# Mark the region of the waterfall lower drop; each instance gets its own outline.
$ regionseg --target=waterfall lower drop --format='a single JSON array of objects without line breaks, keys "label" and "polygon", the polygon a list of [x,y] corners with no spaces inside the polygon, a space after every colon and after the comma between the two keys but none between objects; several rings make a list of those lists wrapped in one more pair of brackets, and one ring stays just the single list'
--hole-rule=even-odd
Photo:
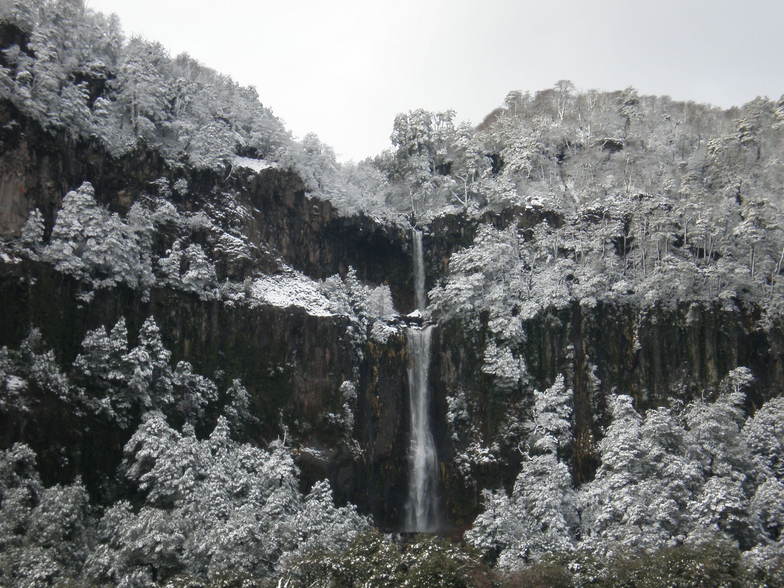
[{"label": "waterfall lower drop", "polygon": [[[411,532],[432,532],[438,529],[437,497],[438,461],[430,420],[430,401],[429,378],[430,348],[432,325],[421,327],[408,327],[407,332],[407,341],[409,357],[408,373],[411,432],[409,490],[405,508],[405,530]],[[426,308],[424,263],[423,258],[422,235],[420,231],[413,229],[414,257],[414,277],[417,308],[421,313]]]}]

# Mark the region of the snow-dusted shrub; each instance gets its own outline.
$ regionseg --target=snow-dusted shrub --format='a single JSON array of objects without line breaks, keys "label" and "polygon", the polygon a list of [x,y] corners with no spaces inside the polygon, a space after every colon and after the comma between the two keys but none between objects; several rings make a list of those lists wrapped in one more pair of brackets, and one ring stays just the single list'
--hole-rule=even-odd
[{"label": "snow-dusted shrub", "polygon": [[205,253],[200,245],[193,243],[184,248],[182,240],[178,239],[166,253],[157,263],[160,277],[166,283],[175,288],[194,293],[204,300],[216,299],[219,295],[217,274],[213,263]]},{"label": "snow-dusted shrub", "polygon": [[56,217],[50,240],[42,254],[42,258],[53,263],[56,269],[88,283],[92,289],[109,288],[122,284],[145,291],[154,283],[150,257],[150,236],[151,226],[143,209],[136,207],[129,212],[127,221],[97,204],[92,185],[85,181],[78,190],[67,193]]}]

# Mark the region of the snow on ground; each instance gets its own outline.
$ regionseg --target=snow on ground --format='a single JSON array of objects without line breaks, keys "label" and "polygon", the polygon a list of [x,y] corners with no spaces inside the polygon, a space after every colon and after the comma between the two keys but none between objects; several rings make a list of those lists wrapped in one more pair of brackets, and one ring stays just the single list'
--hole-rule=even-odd
[{"label": "snow on ground", "polygon": [[251,158],[238,156],[235,156],[232,161],[232,165],[250,169],[258,173],[266,169],[281,167],[276,163],[268,160]]},{"label": "snow on ground", "polygon": [[293,306],[302,308],[312,316],[331,316],[335,315],[330,310],[330,302],[322,293],[317,283],[309,278],[293,270],[289,270],[284,273],[260,277],[254,280],[252,289],[254,298],[260,302],[283,308]]}]

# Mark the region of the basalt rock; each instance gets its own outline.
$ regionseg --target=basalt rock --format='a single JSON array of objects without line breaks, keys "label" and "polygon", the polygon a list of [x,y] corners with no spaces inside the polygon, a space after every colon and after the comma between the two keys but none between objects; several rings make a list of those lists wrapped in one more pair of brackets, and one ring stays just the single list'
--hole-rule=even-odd
[{"label": "basalt rock", "polygon": [[[197,372],[212,377],[226,385],[234,378],[240,378],[251,395],[259,425],[252,433],[253,440],[262,444],[284,435],[280,423],[289,423],[294,442],[310,447],[329,446],[336,450],[322,472],[329,476],[353,460],[340,452],[342,432],[327,421],[326,414],[342,412],[341,382],[351,380],[358,365],[354,347],[347,333],[346,317],[314,317],[297,308],[231,306],[218,301],[205,301],[192,294],[164,288],[153,288],[147,301],[136,291],[125,288],[97,291],[90,303],[79,299],[81,287],[74,279],[54,271],[47,263],[24,262],[0,266],[0,297],[4,310],[0,315],[0,344],[15,348],[34,326],[39,328],[47,345],[55,350],[59,365],[67,369],[74,361],[87,331],[102,326],[110,327],[123,317],[133,338],[146,318],[152,316],[160,327],[164,344],[172,351],[173,361],[188,360]],[[4,423],[2,441],[4,447],[19,439],[30,442],[39,454],[44,478],[50,482],[66,480],[79,473],[94,487],[103,475],[111,473],[118,465],[122,446],[133,431],[111,433],[104,429],[77,434],[65,424],[41,431],[23,431],[14,423]],[[63,468],[58,456],[66,447],[72,467]],[[85,452],[85,447],[102,448]]]},{"label": "basalt rock", "polygon": [[242,229],[251,242],[313,278],[320,279],[339,273],[344,276],[351,265],[362,281],[373,284],[389,283],[397,307],[405,313],[413,309],[413,283],[410,275],[411,253],[407,233],[395,225],[379,223],[376,219],[365,215],[342,216],[328,201],[307,196],[303,182],[294,172],[272,166],[257,173],[236,166],[230,173],[169,165],[156,150],[140,144],[126,155],[114,157],[96,140],[76,139],[65,133],[45,131],[38,123],[22,115],[10,102],[0,100],[0,238],[12,238],[18,235],[31,210],[40,208],[49,232],[65,195],[85,181],[92,182],[99,202],[122,214],[145,193],[156,193],[154,183],[163,178],[173,185],[178,180],[188,181],[188,195],[171,194],[171,198],[181,210],[197,211],[207,202],[217,202],[222,193],[231,193],[250,213]]},{"label": "basalt rock", "polygon": [[[530,383],[513,391],[500,389],[481,369],[485,330],[470,331],[456,319],[441,325],[434,340],[432,379],[438,391],[436,415],[446,414],[445,395],[462,388],[477,411],[472,416],[485,441],[499,439],[509,410],[532,405],[531,389],[546,389],[560,373],[575,393],[575,441],[568,455],[575,484],[592,479],[597,465],[595,446],[608,422],[607,397],[617,392],[632,395],[638,410],[665,405],[673,401],[687,402],[718,390],[720,382],[730,370],[742,365],[752,369],[755,379],[746,398],[751,411],[767,399],[779,394],[784,386],[784,324],[762,329],[757,308],[695,302],[641,310],[633,304],[601,303],[590,309],[576,304],[564,309],[543,312],[523,324],[528,339],[516,351],[525,359]],[[484,487],[511,487],[519,467],[520,453],[507,446],[502,463],[478,469],[473,480],[464,480],[451,460],[454,453],[465,448],[448,440],[449,429],[441,415],[438,427],[442,445],[446,507],[454,524],[459,527],[469,524],[479,508],[479,491]]]}]

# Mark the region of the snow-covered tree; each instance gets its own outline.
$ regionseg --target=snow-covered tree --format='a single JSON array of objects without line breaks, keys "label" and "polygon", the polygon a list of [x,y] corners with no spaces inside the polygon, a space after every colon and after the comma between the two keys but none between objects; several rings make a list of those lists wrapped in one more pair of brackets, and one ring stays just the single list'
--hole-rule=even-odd
[{"label": "snow-covered tree", "polygon": [[146,498],[139,511],[122,502],[105,513],[97,547],[87,564],[87,575],[94,581],[127,582],[134,578],[160,581],[177,574],[216,579],[228,577],[262,578],[272,575],[279,564],[312,550],[332,550],[348,544],[368,523],[350,507],[335,508],[327,482],[318,483],[304,499],[298,492],[298,472],[288,449],[280,443],[273,444],[269,451],[237,443],[231,439],[227,422],[221,418],[209,439],[199,440],[190,432],[180,433],[170,427],[161,413],[150,413],[125,447],[125,469],[128,478]]},{"label": "snow-covered tree", "polygon": [[784,537],[782,533],[784,529],[784,483],[776,479],[768,479],[761,483],[757,488],[749,503],[749,508],[750,521],[754,531],[755,539],[761,543],[773,543],[780,542]]},{"label": "snow-covered tree", "polygon": [[695,401],[686,409],[685,418],[688,429],[687,440],[689,453],[693,459],[700,463],[706,476],[726,476],[737,479],[751,472],[751,454],[740,433],[741,426],[745,419],[745,387],[751,379],[751,373],[747,368],[741,367],[731,371],[722,383],[723,392],[713,403],[702,400]]},{"label": "snow-covered tree", "polygon": [[217,276],[214,264],[199,244],[193,242],[183,249],[183,242],[178,239],[164,257],[158,261],[158,266],[163,277],[170,285],[198,294],[200,298],[208,300],[218,296],[217,288],[218,284]]},{"label": "snow-covered tree", "polygon": [[[149,410],[163,410],[178,423],[188,422],[195,426],[203,424],[208,407],[216,407],[219,397],[216,384],[211,380],[194,372],[191,364],[183,360],[172,366],[171,353],[164,344],[158,327],[153,317],[148,317],[141,326],[136,347],[129,347],[125,321],[122,317],[108,334],[103,326],[88,332],[82,343],[82,350],[74,362],[74,379],[89,396],[95,400],[93,404],[95,410],[124,429],[136,426],[142,414]],[[225,394],[226,411],[235,426],[254,421],[249,411],[248,393],[237,379]]]},{"label": "snow-covered tree", "polygon": [[531,457],[523,462],[522,469],[516,480],[511,499],[512,510],[506,515],[517,519],[515,538],[500,554],[499,566],[512,569],[521,567],[527,563],[538,560],[551,553],[564,553],[574,548],[578,521],[577,501],[568,467],[551,452]]},{"label": "snow-covered tree", "polygon": [[565,449],[573,439],[573,424],[572,420],[573,406],[573,392],[565,386],[563,375],[559,374],[552,386],[541,392],[534,391],[534,419],[530,445],[533,452],[557,454],[559,450]]},{"label": "snow-covered tree", "polygon": [[75,580],[87,555],[90,519],[87,492],[80,482],[65,486],[44,487],[37,471],[35,454],[27,445],[16,443],[9,449],[0,452],[0,558],[0,583],[11,586],[28,586],[51,585]]},{"label": "snow-covered tree", "polygon": [[483,503],[483,510],[474,521],[471,527],[465,534],[465,540],[471,545],[483,552],[496,557],[505,549],[526,533],[528,529],[521,527],[518,518],[514,515],[513,506],[506,492],[502,490],[490,491],[484,489],[482,493]]},{"label": "snow-covered tree", "polygon": [[506,390],[514,390],[519,386],[526,376],[525,364],[522,358],[515,357],[511,349],[505,346],[498,346],[494,341],[490,341],[487,345],[484,352],[482,368],[482,372],[493,377],[495,385],[501,389]]},{"label": "snow-covered tree", "polygon": [[23,246],[35,253],[41,250],[44,244],[44,232],[45,228],[43,215],[41,214],[40,210],[36,208],[30,212],[27,220],[23,226],[20,235],[20,240]]},{"label": "snow-covered tree", "polygon": [[235,439],[241,440],[245,438],[249,432],[249,428],[258,423],[258,419],[252,414],[252,399],[248,391],[239,379],[234,379],[224,393],[226,400],[225,406],[223,414],[230,428],[232,435]]},{"label": "snow-covered tree", "polygon": [[124,49],[123,59],[119,64],[116,78],[112,83],[116,91],[116,100],[127,114],[129,123],[135,136],[139,137],[151,142],[155,141],[156,125],[166,120],[167,84],[167,68],[169,60],[165,50],[162,45],[133,37]]},{"label": "snow-covered tree", "polygon": [[511,497],[507,498],[503,491],[485,494],[485,510],[477,518],[471,530],[466,533],[466,538],[472,545],[498,558],[499,567],[517,569],[533,562],[552,552],[566,552],[573,549],[578,528],[577,502],[569,468],[558,458],[557,451],[571,440],[572,391],[565,388],[563,378],[559,376],[553,386],[542,392],[536,392],[532,423],[530,425],[529,450],[523,457],[522,468],[516,479]]},{"label": "snow-covered tree", "polygon": [[143,216],[138,209],[132,209],[128,224],[115,213],[111,213],[97,204],[93,187],[89,182],[84,182],[78,189],[67,194],[57,215],[50,240],[43,253],[43,258],[53,263],[59,271],[72,275],[88,283],[93,288],[112,287],[121,283],[146,291],[152,284],[153,276],[150,264],[150,240],[148,234],[152,227],[139,224]]},{"label": "snow-covered tree", "polygon": [[601,463],[594,480],[585,485],[580,492],[582,539],[584,544],[595,550],[607,549],[616,543],[633,545],[642,539],[639,525],[647,515],[645,502],[641,500],[640,491],[647,489],[641,486],[646,480],[647,467],[642,439],[642,419],[633,406],[632,397],[618,394],[609,401],[612,420],[598,446]]},{"label": "snow-covered tree", "polygon": [[742,431],[743,438],[750,449],[754,460],[763,472],[769,472],[780,480],[784,480],[784,398],[778,397],[770,400],[763,404],[755,414],[745,422]]},{"label": "snow-covered tree", "polygon": [[0,348],[0,410],[6,417],[7,428],[17,432],[10,438],[22,438],[22,434],[27,428],[46,427],[61,418],[63,414],[81,416],[91,409],[89,401],[77,386],[72,385],[52,349],[48,348],[38,328],[33,328],[17,349]]},{"label": "snow-covered tree", "polygon": [[740,541],[748,547],[751,534],[748,509],[749,501],[743,486],[743,480],[729,475],[714,475],[709,477],[701,490],[688,505],[688,513],[692,526],[688,539],[693,543],[713,542],[718,537],[723,536],[731,540]]},{"label": "snow-covered tree", "polygon": [[191,364],[181,360],[176,366],[172,375],[174,404],[173,408],[174,414],[188,422],[197,423],[203,419],[206,407],[218,400],[217,388],[213,381],[203,376],[193,373]]}]

